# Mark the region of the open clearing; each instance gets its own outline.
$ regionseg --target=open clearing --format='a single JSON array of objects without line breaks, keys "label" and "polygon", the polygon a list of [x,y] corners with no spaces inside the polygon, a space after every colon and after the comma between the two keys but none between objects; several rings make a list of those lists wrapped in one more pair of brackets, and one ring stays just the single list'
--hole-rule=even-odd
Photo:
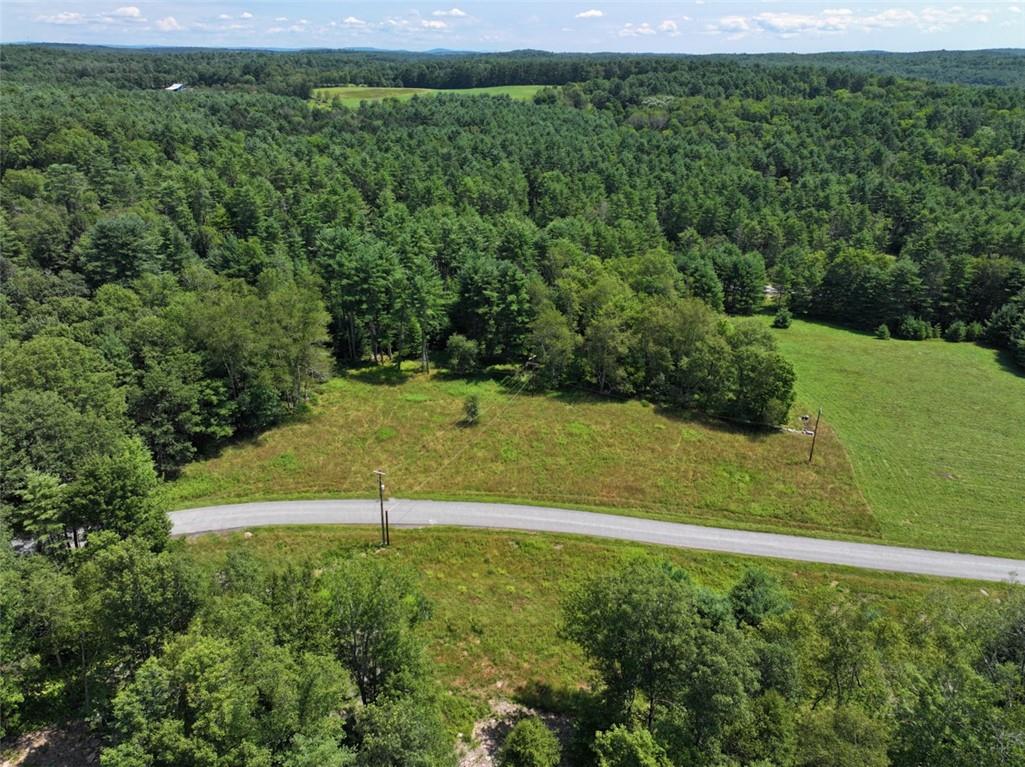
[{"label": "open clearing", "polygon": [[544,85],[505,85],[499,86],[459,89],[442,89],[420,88],[355,86],[321,87],[313,89],[313,100],[320,102],[338,102],[348,107],[358,107],[362,101],[378,101],[384,99],[396,99],[404,102],[417,95],[431,95],[441,93],[477,96],[481,95],[496,96],[508,96],[515,100],[530,100]]},{"label": "open clearing", "polygon": [[[806,463],[809,440],[804,435],[740,429],[657,408],[638,401],[620,401],[583,394],[531,394],[489,379],[472,381],[379,368],[364,370],[326,383],[311,417],[272,430],[254,440],[225,449],[220,456],[188,466],[180,479],[164,488],[167,506],[175,508],[277,498],[368,497],[377,493],[373,469],[384,468],[388,494],[397,497],[502,501],[617,511],[677,521],[876,538],[880,532],[857,488],[844,450],[827,428],[820,436],[814,466]],[[481,423],[474,427],[461,426],[463,401],[471,393],[481,397]]]},{"label": "open clearing", "polygon": [[[805,463],[808,439],[802,435],[752,432],[653,407],[639,401],[621,401],[580,394],[529,394],[487,378],[473,381],[380,368],[359,371],[324,385],[312,415],[186,468],[182,478],[164,488],[170,508],[275,498],[366,497],[376,491],[372,470],[382,466],[388,473],[388,493],[394,496],[519,502],[616,511],[672,520],[880,540],[893,544],[1021,558],[1025,548],[1025,379],[992,350],[968,343],[879,341],[866,334],[797,320],[789,330],[776,332],[782,350],[798,370],[798,404],[793,416],[823,407],[823,425],[813,467]],[[482,423],[473,429],[460,426],[463,399],[471,393],[481,397]]]},{"label": "open clearing", "polygon": [[781,349],[797,370],[798,402],[809,409],[822,406],[824,420],[834,429],[853,461],[855,477],[879,523],[884,540],[914,546],[1018,557],[1025,553],[1025,377],[995,351],[971,343],[880,341],[870,335],[820,324],[795,321],[790,329],[775,332]]},{"label": "open clearing", "polygon": [[214,568],[232,547],[245,547],[274,564],[305,562],[317,567],[354,555],[381,556],[414,569],[434,611],[425,629],[429,648],[438,666],[452,730],[466,732],[492,698],[508,698],[557,710],[570,706],[573,693],[586,685],[590,678],[579,649],[559,636],[560,602],[579,581],[612,566],[623,559],[648,551],[665,557],[686,569],[697,583],[724,591],[737,581],[747,566],[760,566],[782,579],[799,606],[812,604],[820,589],[841,589],[868,596],[882,610],[895,616],[916,614],[924,604],[947,598],[970,601],[998,598],[1004,588],[996,584],[980,589],[979,584],[851,570],[843,567],[780,562],[558,535],[441,529],[393,530],[391,549],[376,550],[377,528],[294,527],[290,528],[255,528],[249,534],[203,535],[188,539],[189,549],[199,562]]}]

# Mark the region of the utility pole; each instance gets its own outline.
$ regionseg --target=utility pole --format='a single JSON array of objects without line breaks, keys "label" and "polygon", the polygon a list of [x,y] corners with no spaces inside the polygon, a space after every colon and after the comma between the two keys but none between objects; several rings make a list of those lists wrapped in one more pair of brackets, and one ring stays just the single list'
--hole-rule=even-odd
[{"label": "utility pole", "polygon": [[383,489],[384,491],[383,478],[385,474],[382,470],[375,470],[373,474],[377,475],[379,488],[380,512],[381,538],[381,546],[388,546],[388,536],[386,518],[386,512],[384,506]]},{"label": "utility pole", "polygon": [[808,459],[808,463],[810,464],[813,458],[818,429],[822,411],[820,406],[817,415],[815,425],[813,432],[813,436]]}]

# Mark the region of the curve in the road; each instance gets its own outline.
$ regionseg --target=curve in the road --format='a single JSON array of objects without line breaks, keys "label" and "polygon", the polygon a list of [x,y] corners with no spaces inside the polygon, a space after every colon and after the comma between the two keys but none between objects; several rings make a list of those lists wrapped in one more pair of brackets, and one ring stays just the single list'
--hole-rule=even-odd
[{"label": "curve in the road", "polygon": [[[509,504],[389,499],[392,525],[417,527],[437,525],[575,534],[760,557],[768,557],[924,575],[992,581],[1021,581],[1025,576],[1025,561],[983,556],[710,527],[599,513]],[[377,500],[308,500],[300,501],[265,502],[195,508],[170,513],[173,536],[270,525],[378,525],[379,509]]]}]

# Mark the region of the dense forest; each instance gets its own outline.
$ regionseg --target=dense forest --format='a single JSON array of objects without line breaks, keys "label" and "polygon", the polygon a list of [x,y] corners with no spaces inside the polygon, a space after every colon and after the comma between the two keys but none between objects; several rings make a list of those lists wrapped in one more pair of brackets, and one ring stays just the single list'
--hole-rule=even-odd
[{"label": "dense forest", "polygon": [[772,54],[732,57],[741,59],[750,58],[760,62],[769,62],[787,65],[801,64],[851,69],[876,74],[919,78],[941,83],[957,83],[981,85],[1009,85],[1019,87],[1025,86],[1025,49],[991,49],[978,51],[931,51],[900,53],[880,51],[824,53],[803,55],[793,54]]},{"label": "dense forest", "polygon": [[[139,51],[5,45],[0,206],[1,526],[30,556],[0,544],[1,730],[18,731],[19,717],[85,715],[110,742],[103,764],[443,764],[450,754],[416,627],[427,609],[409,578],[354,565],[315,583],[312,568],[261,574],[250,561],[214,575],[197,573],[172,542],[152,490],[194,457],[299,413],[334,367],[416,361],[468,374],[503,365],[537,388],[583,387],[755,425],[782,424],[794,400],[794,372],[759,319],[769,284],[777,326],[800,314],[907,339],[944,338],[992,344],[1025,365],[1025,91],[903,79],[900,61],[878,76],[838,58],[816,63],[687,57],[551,55],[531,52],[481,56],[309,52]],[[815,645],[777,595],[756,594],[757,616],[736,600],[694,590],[680,572],[638,572],[639,605],[669,595],[680,610],[640,630],[698,638],[630,669],[610,667],[600,631],[574,633],[603,679],[595,730],[608,731],[591,755],[603,764],[733,764],[1011,764],[1022,755],[1021,611],[982,618],[973,629],[892,627],[856,606],[822,602],[848,623],[819,619]],[[309,104],[311,86],[346,83],[438,87],[544,83],[533,103],[452,95],[342,107]],[[630,619],[602,613],[604,582],[566,608],[576,626]],[[653,680],[649,661],[687,669],[686,676]],[[951,54],[948,79],[965,80],[972,65]],[[351,636],[380,630],[380,646],[356,650]],[[188,83],[180,94],[162,91],[172,80]],[[727,727],[725,708],[747,712]],[[626,728],[640,716],[646,736]]]}]

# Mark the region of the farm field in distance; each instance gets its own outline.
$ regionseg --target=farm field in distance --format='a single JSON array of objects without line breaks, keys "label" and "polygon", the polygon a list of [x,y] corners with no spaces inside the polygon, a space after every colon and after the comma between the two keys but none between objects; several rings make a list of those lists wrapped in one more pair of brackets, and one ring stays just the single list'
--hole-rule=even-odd
[{"label": "farm field in distance", "polygon": [[796,368],[798,407],[823,408],[823,420],[832,427],[851,458],[857,483],[867,499],[884,540],[905,545],[1021,557],[1025,545],[1025,377],[994,350],[972,344],[941,341],[881,341],[868,334],[811,322],[795,321],[789,330],[775,332],[781,350]]},{"label": "farm field in distance", "polygon": [[[819,442],[815,465],[806,464],[809,439],[801,435],[750,431],[663,410],[636,400],[624,401],[582,393],[534,394],[489,379],[469,380],[413,374],[410,366],[401,375],[393,368],[368,369],[333,379],[322,387],[311,417],[272,430],[251,441],[228,447],[218,457],[188,465],[180,479],[164,488],[169,507],[197,506],[257,499],[373,495],[377,489],[372,471],[379,467],[388,472],[388,493],[397,497],[421,497],[504,501],[611,510],[673,520],[877,538],[879,531],[853,481],[844,450],[828,431]],[[472,393],[481,397],[481,423],[468,429],[460,424],[464,399]]]},{"label": "farm field in distance", "polygon": [[352,555],[382,556],[415,570],[433,612],[425,628],[428,650],[437,665],[444,688],[448,723],[453,732],[466,731],[492,698],[511,698],[557,710],[567,705],[569,697],[593,681],[579,647],[559,636],[562,600],[578,583],[629,558],[647,553],[665,558],[685,569],[697,584],[726,592],[750,566],[764,569],[780,579],[801,608],[811,606],[821,594],[841,590],[864,596],[883,612],[894,617],[913,615],[922,605],[949,598],[964,604],[1000,599],[1003,589],[989,584],[983,591],[975,583],[717,554],[571,536],[439,528],[395,530],[392,548],[376,549],[376,529],[353,527],[254,528],[249,539],[240,533],[200,535],[187,540],[190,555],[212,571],[222,563],[230,550],[246,549],[273,566],[301,562],[323,566]]},{"label": "farm field in distance", "polygon": [[346,106],[356,108],[362,101],[377,101],[385,99],[396,99],[400,101],[406,101],[417,95],[431,95],[439,93],[477,96],[481,95],[500,96],[508,96],[515,100],[530,100],[544,85],[505,85],[500,86],[459,89],[443,89],[404,87],[340,86],[314,88],[313,93],[314,102],[329,102],[338,101]]}]

